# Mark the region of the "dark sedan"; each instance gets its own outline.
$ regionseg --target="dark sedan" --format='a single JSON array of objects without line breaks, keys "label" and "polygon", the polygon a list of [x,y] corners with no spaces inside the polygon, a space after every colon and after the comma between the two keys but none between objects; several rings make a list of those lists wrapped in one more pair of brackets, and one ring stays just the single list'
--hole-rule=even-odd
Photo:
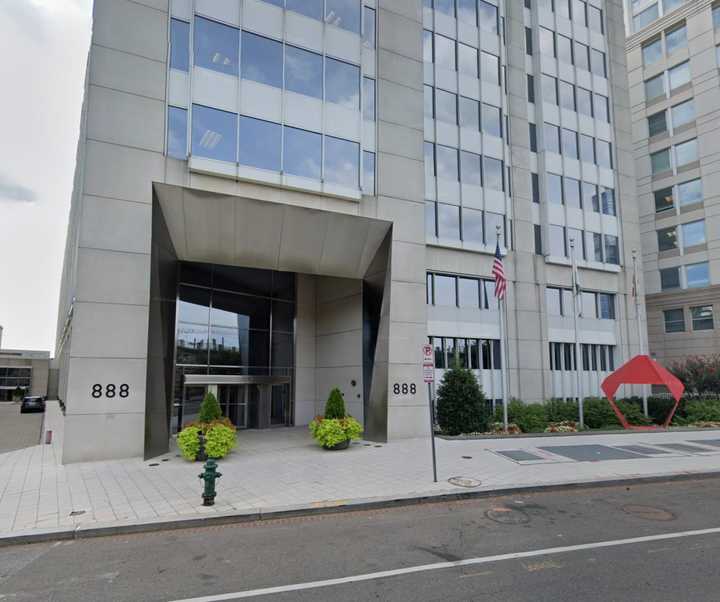
[{"label": "dark sedan", "polygon": [[20,410],[21,413],[41,412],[45,412],[45,402],[44,397],[40,396],[27,396],[23,398]]}]

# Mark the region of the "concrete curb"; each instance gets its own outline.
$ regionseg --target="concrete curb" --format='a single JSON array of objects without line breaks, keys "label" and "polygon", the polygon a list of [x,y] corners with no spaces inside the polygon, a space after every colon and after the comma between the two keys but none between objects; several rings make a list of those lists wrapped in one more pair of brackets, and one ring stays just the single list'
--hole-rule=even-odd
[{"label": "concrete curb", "polygon": [[364,498],[306,505],[255,509],[189,518],[176,518],[149,522],[103,523],[81,524],[71,528],[61,528],[0,534],[0,547],[57,541],[72,540],[119,535],[197,528],[301,517],[325,515],[416,505],[547,492],[597,488],[720,478],[720,471],[688,472],[673,474],[559,483],[553,483],[495,489],[459,491],[455,489],[433,493],[382,498]]},{"label": "concrete curb", "polygon": [[[621,427],[616,430],[592,430],[575,432],[531,433],[521,433],[509,435],[501,434],[459,435],[456,436],[444,435],[436,433],[435,438],[449,441],[488,440],[501,440],[505,441],[517,439],[539,438],[552,437],[581,437],[599,435],[603,436],[618,435],[637,435],[640,431],[622,429]],[[668,429],[661,429],[650,431],[642,431],[642,435],[649,435],[675,433],[712,432],[718,432],[720,429],[714,428],[688,427],[672,427]]]}]

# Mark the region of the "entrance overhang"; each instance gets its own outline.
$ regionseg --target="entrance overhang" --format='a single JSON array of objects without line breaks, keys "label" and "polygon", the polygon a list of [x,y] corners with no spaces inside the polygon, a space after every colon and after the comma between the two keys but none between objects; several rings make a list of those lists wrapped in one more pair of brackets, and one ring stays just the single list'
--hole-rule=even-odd
[{"label": "entrance overhang", "polygon": [[292,382],[290,377],[284,376],[268,376],[246,375],[225,375],[187,374],[185,377],[185,384],[190,385],[274,385],[290,384]]}]

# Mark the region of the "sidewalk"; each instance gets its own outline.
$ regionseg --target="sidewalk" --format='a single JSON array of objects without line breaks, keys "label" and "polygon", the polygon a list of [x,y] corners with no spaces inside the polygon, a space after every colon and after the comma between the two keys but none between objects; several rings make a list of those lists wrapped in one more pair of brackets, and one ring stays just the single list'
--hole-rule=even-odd
[{"label": "sidewalk", "polygon": [[[433,483],[429,439],[410,439],[382,445],[358,441],[344,452],[328,452],[316,447],[305,428],[240,432],[238,449],[221,462],[216,505],[208,508],[201,505],[200,463],[185,462],[175,451],[150,461],[135,459],[58,466],[52,445],[40,445],[0,454],[0,544],[3,537],[104,526],[125,526],[242,513],[257,515],[288,509],[309,509],[387,500],[519,488],[706,473],[720,471],[720,431],[627,434],[456,441],[437,439],[438,483]],[[452,477],[464,477],[460,487],[447,481]]]}]

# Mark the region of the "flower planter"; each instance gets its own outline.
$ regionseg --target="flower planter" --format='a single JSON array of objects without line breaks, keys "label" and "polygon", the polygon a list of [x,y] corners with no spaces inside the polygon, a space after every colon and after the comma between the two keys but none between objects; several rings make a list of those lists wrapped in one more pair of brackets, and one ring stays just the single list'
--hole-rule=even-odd
[{"label": "flower planter", "polygon": [[348,448],[350,444],[350,439],[346,439],[346,440],[336,444],[332,446],[324,446],[324,449],[331,451],[343,450],[348,449]]}]

